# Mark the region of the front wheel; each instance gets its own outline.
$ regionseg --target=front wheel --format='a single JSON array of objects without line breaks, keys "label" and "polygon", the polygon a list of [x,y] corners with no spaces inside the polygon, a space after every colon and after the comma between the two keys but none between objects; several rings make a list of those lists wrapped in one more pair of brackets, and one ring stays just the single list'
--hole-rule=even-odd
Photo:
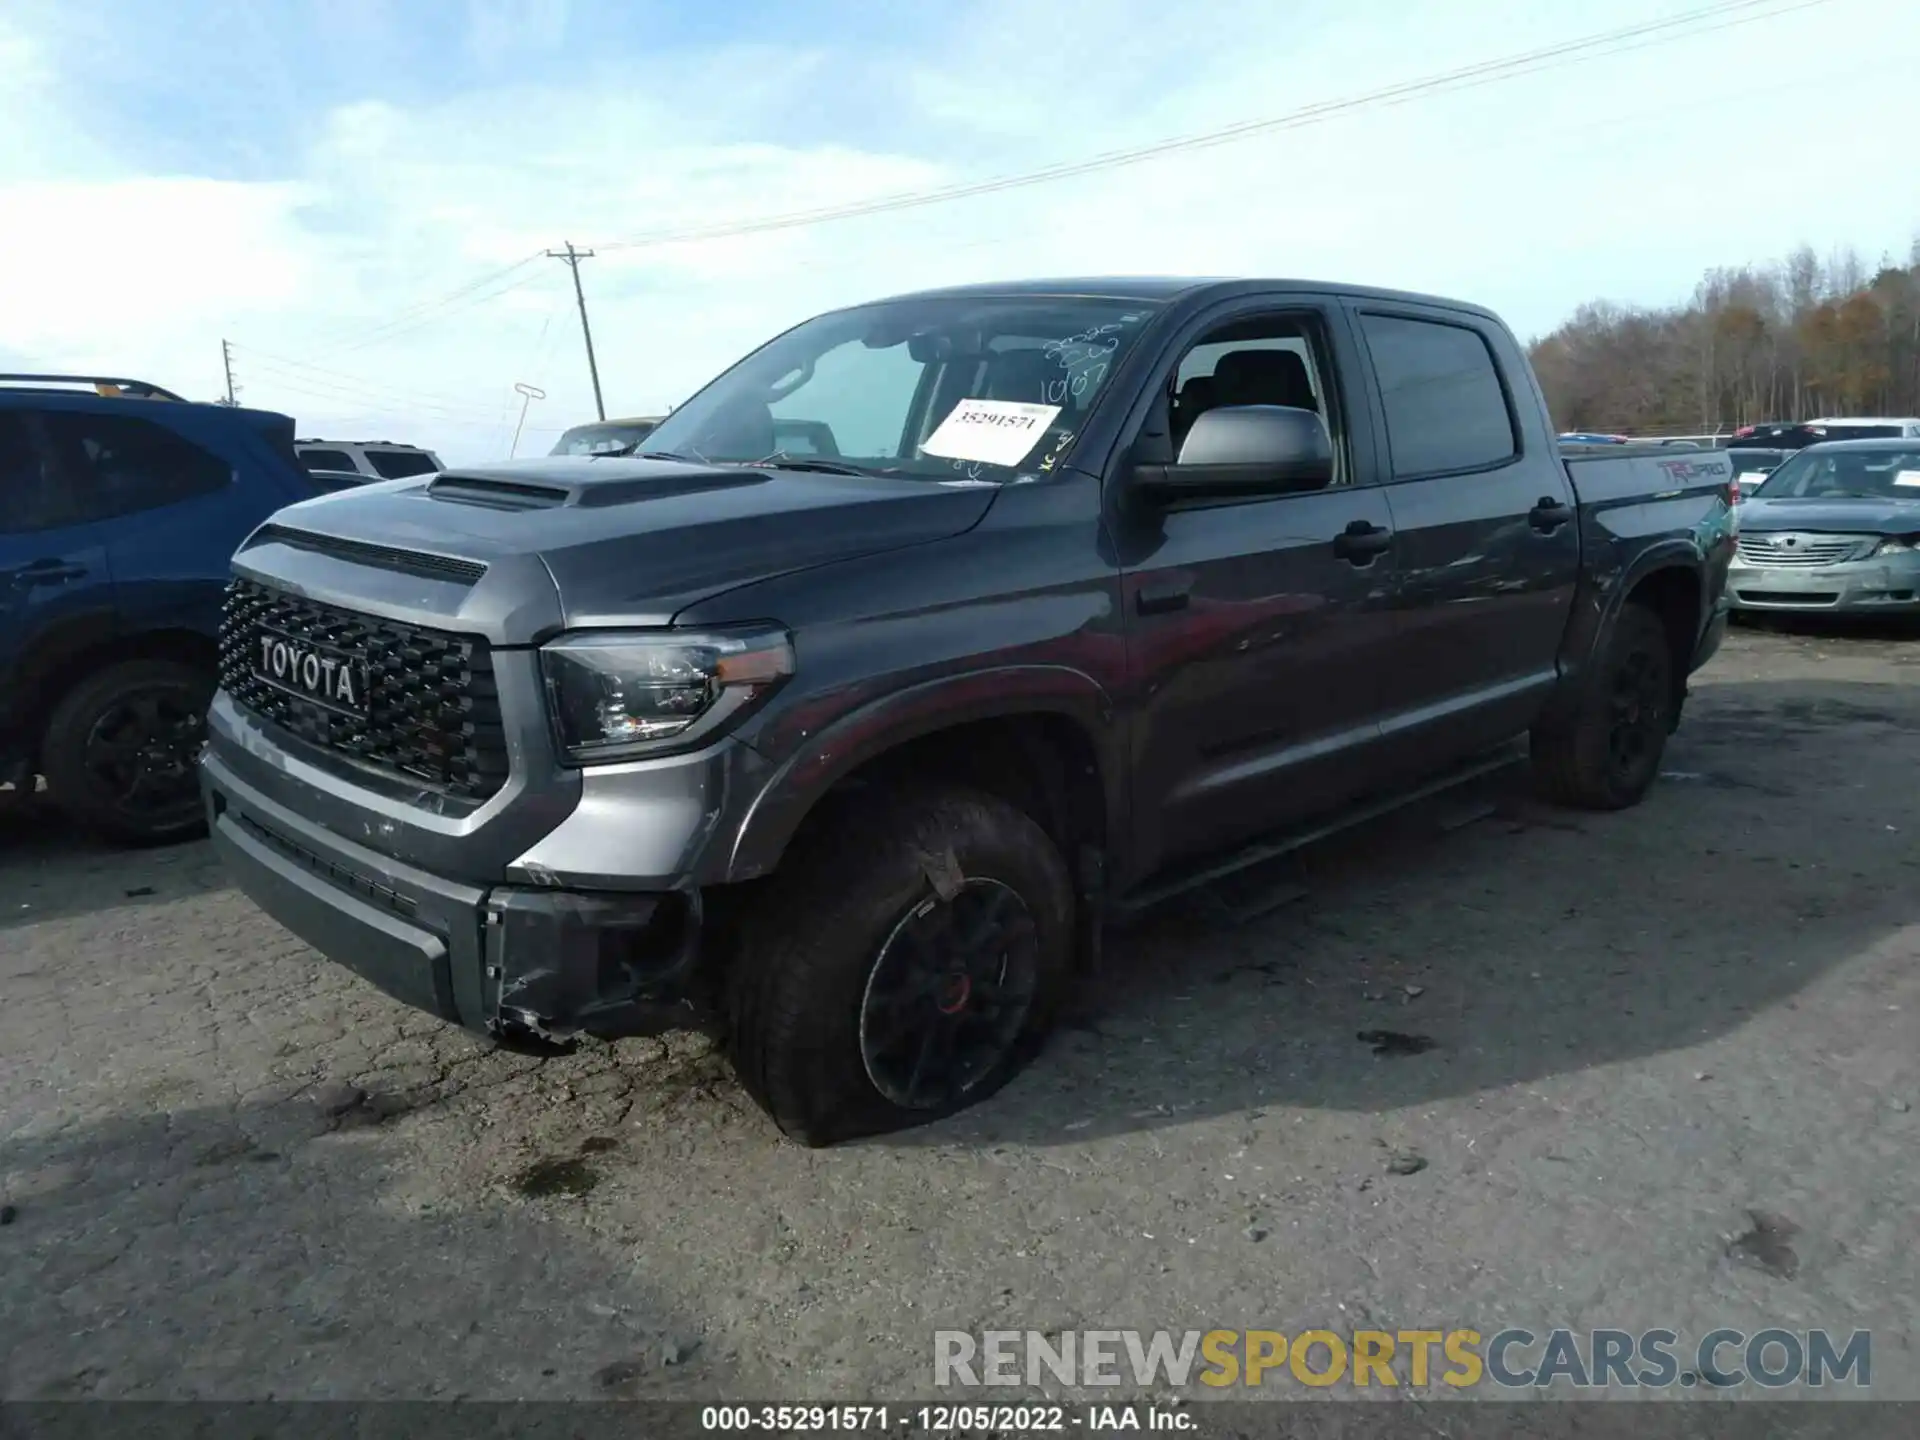
[{"label": "front wheel", "polygon": [[820,828],[790,860],[743,929],[729,978],[730,1049],[743,1086],[789,1137],[811,1146],[915,1126],[968,1107],[994,1093],[1033,1055],[1050,1025],[1069,974],[1076,905],[1067,867],[1048,834],[1023,811],[993,796],[955,788],[847,808]]},{"label": "front wheel", "polygon": [[1624,809],[1640,802],[1656,778],[1672,724],[1675,695],[1672,646],[1662,618],[1643,605],[1629,603],[1617,618],[1604,650],[1596,655],[1578,704],[1567,718],[1537,728],[1532,737],[1534,771],[1546,795],[1563,803],[1593,810]]},{"label": "front wheel", "polygon": [[42,743],[40,768],[55,807],[109,840],[138,845],[162,844],[197,836],[204,827],[196,768],[215,680],[199,668],[172,660],[134,660],[113,664],[80,681],[55,705]]}]

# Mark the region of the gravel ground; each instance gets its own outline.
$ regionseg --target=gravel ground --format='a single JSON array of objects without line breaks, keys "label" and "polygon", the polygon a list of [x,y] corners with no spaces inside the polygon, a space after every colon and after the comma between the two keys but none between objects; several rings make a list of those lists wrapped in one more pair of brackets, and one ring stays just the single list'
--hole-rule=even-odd
[{"label": "gravel ground", "polygon": [[[547,1062],[500,1052],[405,1009],[311,954],[225,886],[204,845],[128,856],[89,847],[16,805],[0,836],[0,1397],[792,1397],[853,1400],[928,1394],[934,1328],[1451,1328],[1873,1328],[1875,1393],[1920,1398],[1916,1221],[1920,990],[1920,642],[1895,634],[1738,631],[1698,684],[1663,783],[1639,810],[1596,818],[1491,791],[1492,815],[1449,829],[1460,807],[1405,817],[1300,860],[1309,896],[1237,929],[1172,911],[1111,942],[1110,966],[1037,1066],[986,1107],[924,1132],[822,1153],[781,1143],[700,1038],[600,1045]],[[1419,1037],[1377,1055],[1362,1030]]]}]

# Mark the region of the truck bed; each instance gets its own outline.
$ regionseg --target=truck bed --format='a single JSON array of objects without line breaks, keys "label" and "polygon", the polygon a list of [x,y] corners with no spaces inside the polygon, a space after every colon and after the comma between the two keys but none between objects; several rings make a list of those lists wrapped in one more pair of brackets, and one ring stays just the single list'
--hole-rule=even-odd
[{"label": "truck bed", "polygon": [[1733,465],[1725,451],[1680,451],[1657,445],[1631,446],[1562,444],[1562,455],[1581,505],[1638,503],[1727,490],[1733,483]]}]

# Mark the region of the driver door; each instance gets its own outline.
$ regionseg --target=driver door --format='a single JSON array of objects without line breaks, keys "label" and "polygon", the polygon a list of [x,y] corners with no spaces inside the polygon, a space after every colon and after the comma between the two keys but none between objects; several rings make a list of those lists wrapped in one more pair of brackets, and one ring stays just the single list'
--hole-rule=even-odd
[{"label": "driver door", "polygon": [[[1364,792],[1378,735],[1383,671],[1394,662],[1392,515],[1380,487],[1364,388],[1344,382],[1356,370],[1353,340],[1338,302],[1316,295],[1284,295],[1226,305],[1196,321],[1165,359],[1164,377],[1131,454],[1149,454],[1196,417],[1176,414],[1174,400],[1205,394],[1215,404],[1284,404],[1318,410],[1337,455],[1334,483],[1319,491],[1147,506],[1126,499],[1126,464],[1110,483],[1110,523],[1120,555],[1132,699],[1136,880],[1333,810]],[[1276,350],[1300,355],[1302,364],[1246,357]],[[1363,553],[1351,549],[1343,537],[1357,530],[1373,538]],[[1216,357],[1208,374],[1188,360],[1205,352]]]}]

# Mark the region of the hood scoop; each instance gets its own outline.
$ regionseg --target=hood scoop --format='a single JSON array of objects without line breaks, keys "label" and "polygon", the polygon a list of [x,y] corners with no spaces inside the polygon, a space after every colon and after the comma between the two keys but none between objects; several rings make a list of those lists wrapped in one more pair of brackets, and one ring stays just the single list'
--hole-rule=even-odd
[{"label": "hood scoop", "polygon": [[424,488],[431,499],[497,510],[524,511],[564,508],[591,509],[766,484],[769,478],[764,472],[731,467],[710,469],[643,461],[615,466],[607,461],[576,477],[547,471],[534,476],[497,471],[477,470],[439,475]]},{"label": "hood scoop", "polygon": [[564,488],[472,478],[442,473],[427,485],[426,492],[433,498],[448,502],[470,504],[492,509],[521,511],[554,508],[568,503],[569,493]]}]

